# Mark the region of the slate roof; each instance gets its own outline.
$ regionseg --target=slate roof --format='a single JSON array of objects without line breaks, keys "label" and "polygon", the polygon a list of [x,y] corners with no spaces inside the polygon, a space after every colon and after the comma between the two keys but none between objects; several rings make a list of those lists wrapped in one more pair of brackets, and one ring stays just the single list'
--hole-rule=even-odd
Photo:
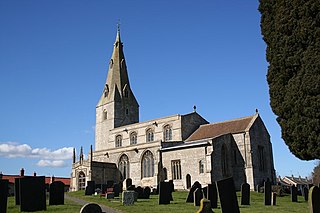
[{"label": "slate roof", "polygon": [[258,116],[258,114],[255,114],[255,115],[237,119],[222,122],[209,124],[202,125],[185,141],[194,141],[209,138],[214,138],[223,135],[231,133],[238,133],[246,131],[246,130],[250,125]]}]

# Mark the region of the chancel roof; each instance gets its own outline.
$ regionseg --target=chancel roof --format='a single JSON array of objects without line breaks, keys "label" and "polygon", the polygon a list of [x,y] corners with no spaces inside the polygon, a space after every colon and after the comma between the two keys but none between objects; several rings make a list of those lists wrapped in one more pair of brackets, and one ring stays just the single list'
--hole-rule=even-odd
[{"label": "chancel roof", "polygon": [[257,118],[258,114],[255,114],[255,115],[237,119],[222,122],[209,124],[202,125],[185,141],[193,141],[200,140],[208,138],[214,138],[223,135],[231,133],[237,133],[244,132],[250,127],[252,122]]}]

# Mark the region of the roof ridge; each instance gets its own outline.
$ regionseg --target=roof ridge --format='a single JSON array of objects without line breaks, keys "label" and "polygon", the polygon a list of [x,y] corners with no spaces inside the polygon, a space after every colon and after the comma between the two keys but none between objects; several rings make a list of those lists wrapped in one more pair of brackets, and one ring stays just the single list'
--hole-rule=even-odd
[{"label": "roof ridge", "polygon": [[200,125],[202,126],[211,125],[218,124],[227,123],[235,121],[238,121],[250,118],[252,118],[257,114],[249,116],[239,118],[231,119],[232,120],[227,120],[219,122],[215,122],[207,124]]}]

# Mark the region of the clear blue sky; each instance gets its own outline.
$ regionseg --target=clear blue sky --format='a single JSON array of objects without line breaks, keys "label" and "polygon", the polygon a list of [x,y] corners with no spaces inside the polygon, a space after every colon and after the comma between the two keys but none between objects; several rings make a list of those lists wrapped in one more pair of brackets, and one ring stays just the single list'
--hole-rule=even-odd
[{"label": "clear blue sky", "polygon": [[278,174],[309,176],[315,165],[314,161],[301,161],[292,155],[281,138],[281,131],[269,104],[268,86],[266,81],[267,63],[265,57],[265,45],[260,32],[260,15],[258,11],[258,0],[240,0],[220,1],[216,0],[182,1],[163,0],[159,1],[141,0],[91,0],[0,0],[0,7],[0,142],[0,170],[5,174],[17,174],[22,167],[26,169],[26,174],[32,174],[34,170],[40,175],[70,176],[71,170],[71,148],[84,146],[84,152],[88,153],[90,145],[94,143],[95,107],[101,94],[107,73],[108,62],[111,56],[116,33],[116,22],[121,19],[121,34],[132,88],[140,105],[140,121],[148,120],[174,114],[183,114],[191,112],[195,104],[199,113],[210,122],[217,122],[252,115],[257,107],[269,131],[273,145],[275,167]]}]

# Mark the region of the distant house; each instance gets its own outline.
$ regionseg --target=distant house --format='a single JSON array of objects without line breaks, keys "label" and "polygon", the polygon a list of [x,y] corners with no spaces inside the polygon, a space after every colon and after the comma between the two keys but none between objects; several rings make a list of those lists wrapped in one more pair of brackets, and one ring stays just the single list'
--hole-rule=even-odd
[{"label": "distant house", "polygon": [[[19,175],[10,175],[0,174],[0,179],[7,180],[9,181],[9,195],[14,195],[14,186],[15,180],[16,178],[31,177],[37,176],[35,172],[34,172],[32,176],[28,176],[24,175],[24,169],[22,168]],[[45,180],[46,188],[48,188],[50,184],[54,181],[60,181],[64,183],[65,185],[65,191],[69,191],[70,185],[70,178],[59,177],[55,177],[54,176],[50,177],[45,177]]]},{"label": "distant house", "polygon": [[297,187],[298,191],[302,192],[303,188],[307,187],[308,189],[309,187],[309,186],[313,184],[312,180],[307,178],[308,177],[302,178],[301,176],[297,177],[294,177],[293,174],[290,178],[290,176],[287,176],[283,177],[281,181],[285,184],[287,184],[291,186],[293,185]]}]

